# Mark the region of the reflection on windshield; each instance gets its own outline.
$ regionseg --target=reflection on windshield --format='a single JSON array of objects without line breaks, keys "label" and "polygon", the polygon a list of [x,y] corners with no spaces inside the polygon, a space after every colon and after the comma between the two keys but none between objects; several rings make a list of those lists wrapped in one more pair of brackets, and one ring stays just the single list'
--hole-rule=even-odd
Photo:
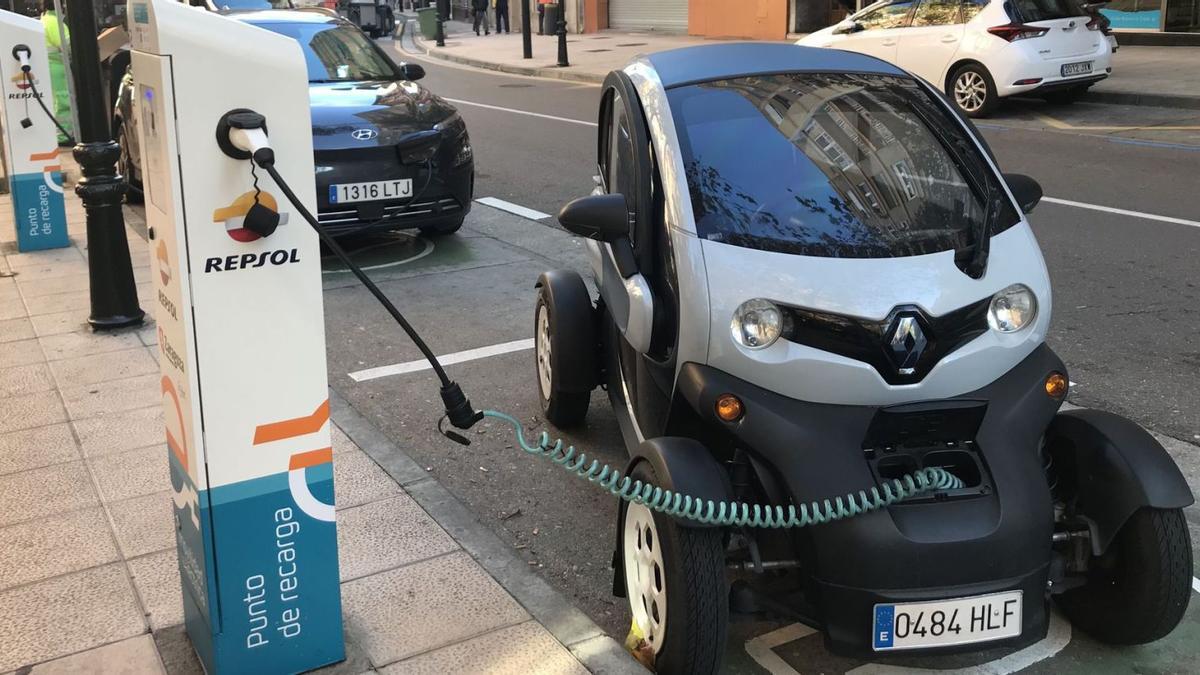
[{"label": "reflection on windshield", "polygon": [[263,23],[261,27],[291,37],[299,42],[304,54],[310,82],[347,82],[397,79],[396,70],[392,64],[357,28],[331,23]]},{"label": "reflection on windshield", "polygon": [[[963,177],[954,158],[913,111],[914,104],[922,106],[925,118],[945,121],[944,133],[962,135],[955,122],[935,107],[911,79],[886,76],[847,74],[787,74],[723,80],[672,90],[669,95],[683,147],[685,168],[699,233],[705,238],[741,246],[825,257],[883,257],[915,255],[953,249],[969,243],[971,224],[984,216],[982,202]],[[1005,217],[998,231],[1013,221]]]}]

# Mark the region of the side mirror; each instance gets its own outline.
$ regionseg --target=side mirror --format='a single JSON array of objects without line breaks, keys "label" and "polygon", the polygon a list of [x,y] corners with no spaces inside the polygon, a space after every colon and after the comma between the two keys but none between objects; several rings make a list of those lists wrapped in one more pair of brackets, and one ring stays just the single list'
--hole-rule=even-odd
[{"label": "side mirror", "polygon": [[835,34],[848,34],[857,32],[862,30],[862,25],[853,19],[847,18],[837,24],[832,32]]},{"label": "side mirror", "polygon": [[1026,175],[1009,173],[1003,175],[1008,186],[1024,213],[1031,213],[1040,201],[1043,195],[1042,187],[1036,180]]},{"label": "side mirror", "polygon": [[629,235],[630,225],[629,213],[625,198],[621,193],[593,195],[576,199],[563,206],[558,215],[559,223],[570,232],[593,239],[610,243]]},{"label": "side mirror", "polygon": [[400,66],[402,76],[405,80],[412,81],[416,81],[422,79],[427,74],[421,65],[413,63],[405,63]]}]

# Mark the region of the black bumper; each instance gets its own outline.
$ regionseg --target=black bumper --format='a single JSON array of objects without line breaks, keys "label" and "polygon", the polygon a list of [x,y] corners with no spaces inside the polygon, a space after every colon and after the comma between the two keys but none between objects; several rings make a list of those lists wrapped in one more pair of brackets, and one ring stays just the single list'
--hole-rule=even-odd
[{"label": "black bumper", "polygon": [[1099,74],[1083,77],[1075,78],[1068,80],[1061,80],[1043,84],[1033,89],[1019,94],[1022,96],[1037,94],[1050,93],[1080,86],[1090,86],[1099,82],[1107,78],[1108,74]]},{"label": "black bumper", "polygon": [[[852,654],[870,654],[874,604],[956,598],[1008,590],[1022,590],[1024,613],[1021,636],[987,645],[1031,643],[1045,636],[1047,624],[1045,603],[1053,522],[1051,499],[1039,457],[1039,441],[1061,403],[1044,393],[1044,379],[1050,371],[1066,372],[1062,362],[1043,344],[1009,372],[985,388],[944,401],[887,408],[818,404],[786,398],[704,365],[686,364],[679,375],[678,392],[711,428],[725,428],[736,444],[755,455],[796,503],[847,494],[879,483],[879,470],[870,446],[886,446],[877,418],[926,406],[934,415],[917,423],[952,438],[968,427],[973,438],[957,438],[957,447],[976,456],[982,469],[980,484],[949,499],[916,500],[847,520],[792,532],[793,542],[808,574],[806,591],[831,650]],[[715,397],[728,391],[741,397],[745,405],[745,416],[730,425],[719,421],[713,413]],[[939,421],[939,406],[966,410],[970,420]],[[978,649],[978,645],[927,650],[933,652]]]}]

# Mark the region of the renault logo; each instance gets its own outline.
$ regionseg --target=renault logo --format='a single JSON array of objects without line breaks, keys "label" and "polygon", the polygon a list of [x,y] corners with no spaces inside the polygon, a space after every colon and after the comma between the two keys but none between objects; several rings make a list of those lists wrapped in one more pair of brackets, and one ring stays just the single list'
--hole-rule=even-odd
[{"label": "renault logo", "polygon": [[887,351],[899,374],[903,376],[911,376],[916,372],[916,368],[921,356],[928,345],[928,340],[915,313],[902,313],[897,316],[887,334]]},{"label": "renault logo", "polygon": [[363,141],[370,140],[379,136],[377,131],[370,129],[358,129],[350,133],[353,139]]}]

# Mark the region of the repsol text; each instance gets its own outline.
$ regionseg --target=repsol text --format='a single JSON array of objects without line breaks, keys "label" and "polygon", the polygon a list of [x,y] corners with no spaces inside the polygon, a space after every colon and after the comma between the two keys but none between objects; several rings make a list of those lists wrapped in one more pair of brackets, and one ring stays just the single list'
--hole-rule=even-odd
[{"label": "repsol text", "polygon": [[268,264],[275,266],[299,262],[298,249],[293,248],[255,253],[249,253],[219,257],[211,257],[206,259],[204,273],[222,272],[262,267]]}]

